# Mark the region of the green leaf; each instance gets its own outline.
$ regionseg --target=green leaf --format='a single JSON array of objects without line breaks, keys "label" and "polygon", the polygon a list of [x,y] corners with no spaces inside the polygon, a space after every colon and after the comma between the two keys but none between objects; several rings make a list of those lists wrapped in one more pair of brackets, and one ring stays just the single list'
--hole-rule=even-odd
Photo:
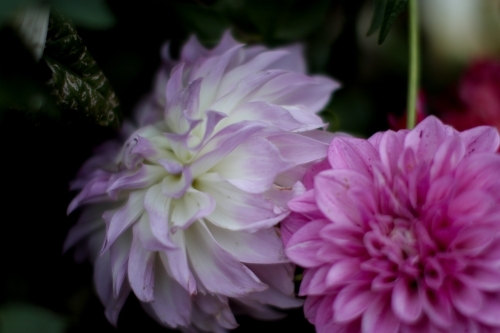
[{"label": "green leaf", "polygon": [[367,36],[369,36],[379,29],[382,24],[383,19],[386,5],[386,0],[374,0],[373,3],[374,11],[372,19],[371,24],[367,33]]},{"label": "green leaf", "polygon": [[387,0],[379,34],[378,43],[382,44],[386,37],[395,20],[403,11],[407,6],[408,0]]},{"label": "green leaf", "polygon": [[92,57],[78,35],[72,23],[56,12],[52,10],[49,25],[49,29],[44,58],[54,75],[48,83],[52,89],[52,93],[59,107],[82,112],[87,116],[92,117],[101,125],[118,125],[120,112],[118,100],[109,82]]},{"label": "green leaf", "polygon": [[68,323],[64,317],[44,308],[27,304],[9,304],[5,305],[0,308],[0,332],[5,333],[31,333],[35,332],[46,333],[62,333],[66,330]]},{"label": "green leaf", "polygon": [[114,16],[104,0],[51,0],[50,2],[55,9],[59,11],[73,21],[76,26],[92,29],[106,29],[112,27],[116,21]]}]

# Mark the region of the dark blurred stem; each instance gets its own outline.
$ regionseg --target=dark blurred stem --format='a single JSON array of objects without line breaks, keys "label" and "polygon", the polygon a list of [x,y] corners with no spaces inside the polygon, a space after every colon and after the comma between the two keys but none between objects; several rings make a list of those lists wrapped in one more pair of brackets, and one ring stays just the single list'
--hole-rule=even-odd
[{"label": "dark blurred stem", "polygon": [[418,18],[418,7],[417,0],[409,0],[409,45],[410,49],[409,64],[408,92],[407,107],[407,128],[411,129],[415,127],[416,117],[417,98],[419,82],[419,41]]}]

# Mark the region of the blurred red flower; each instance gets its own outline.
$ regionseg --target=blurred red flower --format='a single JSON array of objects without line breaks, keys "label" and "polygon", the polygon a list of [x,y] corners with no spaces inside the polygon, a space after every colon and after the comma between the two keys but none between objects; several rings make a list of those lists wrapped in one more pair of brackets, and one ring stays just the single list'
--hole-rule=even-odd
[{"label": "blurred red flower", "polygon": [[471,63],[456,86],[446,95],[436,100],[434,107],[438,116],[443,122],[453,126],[460,131],[481,125],[490,125],[500,129],[500,60],[484,59],[482,60],[477,60]]}]

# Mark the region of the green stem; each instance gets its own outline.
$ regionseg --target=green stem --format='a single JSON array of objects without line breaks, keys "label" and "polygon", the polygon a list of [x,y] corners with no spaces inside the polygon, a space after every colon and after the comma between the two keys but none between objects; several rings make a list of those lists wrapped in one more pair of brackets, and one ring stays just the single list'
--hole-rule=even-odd
[{"label": "green stem", "polygon": [[409,0],[409,44],[410,44],[409,61],[408,96],[407,103],[407,128],[410,129],[414,128],[416,123],[416,111],[417,97],[419,82],[419,41],[418,18],[418,9],[417,0]]}]

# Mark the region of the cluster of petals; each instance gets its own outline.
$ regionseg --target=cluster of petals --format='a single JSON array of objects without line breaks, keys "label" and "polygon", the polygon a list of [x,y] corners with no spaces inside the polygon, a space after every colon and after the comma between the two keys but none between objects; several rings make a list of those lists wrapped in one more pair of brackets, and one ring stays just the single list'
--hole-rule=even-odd
[{"label": "cluster of petals", "polygon": [[290,201],[291,214],[282,224],[282,234],[288,257],[297,264],[305,268],[299,294],[307,296],[304,308],[307,319],[315,325],[318,333],[399,333],[426,333],[430,332],[477,333],[500,332],[500,156],[496,152],[500,142],[496,128],[484,126],[459,132],[430,115],[413,130],[388,131],[375,134],[367,140],[347,137],[335,137],[330,144],[327,161],[313,165],[306,173],[303,182],[307,191]]},{"label": "cluster of petals", "polygon": [[105,143],[84,165],[73,184],[80,192],[69,205],[68,212],[83,206],[82,214],[66,239],[65,248],[76,246],[76,255],[82,258],[89,256],[94,265],[95,284],[109,320],[114,324],[128,295],[133,292],[148,313],[164,326],[189,331],[223,332],[237,326],[234,314],[247,314],[264,319],[280,318],[283,314],[275,309],[301,306],[302,301],[295,298],[293,287],[293,266],[286,257],[277,225],[289,212],[286,203],[299,190],[293,187],[310,164],[325,157],[332,135],[320,130],[324,125],[316,113],[322,109],[338,85],[335,81],[319,76],[306,76],[300,45],[272,51],[260,46],[244,47],[226,33],[218,46],[211,50],[204,49],[194,37],[182,49],[179,61],[170,60],[167,45],[163,50],[163,65],[157,75],[153,92],[140,103],[136,113],[137,127],[124,126],[124,140]]}]

